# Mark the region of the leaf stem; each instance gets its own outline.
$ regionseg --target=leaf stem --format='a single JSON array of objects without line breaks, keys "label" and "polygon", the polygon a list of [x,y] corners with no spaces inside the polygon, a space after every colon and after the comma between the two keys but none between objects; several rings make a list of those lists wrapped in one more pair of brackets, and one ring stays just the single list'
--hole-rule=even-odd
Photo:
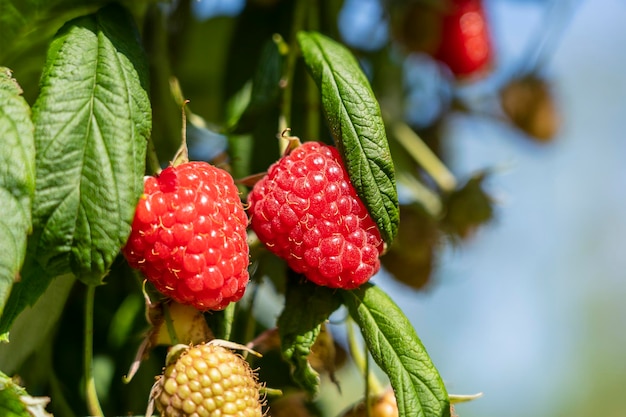
[{"label": "leaf stem", "polygon": [[371,393],[370,375],[371,375],[370,368],[370,364],[368,352],[367,348],[364,344],[363,350],[364,348],[364,355],[363,353],[364,358],[365,366],[364,374],[368,376],[364,380],[364,392],[366,417],[371,417],[371,403],[370,399]]},{"label": "leaf stem", "polygon": [[[295,5],[290,36],[289,50],[287,56],[280,83],[283,91],[280,109],[278,132],[282,132],[289,128],[291,124],[291,114],[294,76],[299,50],[297,39],[297,33],[303,29],[307,15],[307,7],[310,0],[297,0]],[[280,142],[280,154],[282,155],[288,143],[281,139]]]},{"label": "leaf stem", "polygon": [[182,107],[181,112],[182,121],[181,132],[181,144],[175,155],[172,160],[172,165],[175,166],[185,163],[189,162],[188,150],[187,139],[187,119],[186,104],[189,103],[189,100],[183,100],[181,107]]},{"label": "leaf stem", "polygon": [[446,192],[453,192],[456,188],[457,182],[454,176],[445,165],[426,144],[413,129],[403,122],[392,122],[391,129],[395,138],[406,150],[413,158],[431,177],[439,187]]},{"label": "leaf stem", "polygon": [[93,339],[94,327],[93,329],[94,315],[95,291],[96,285],[88,285],[87,290],[85,304],[85,317],[84,340],[84,366],[85,388],[87,407],[90,415],[100,417],[104,417],[104,415],[97,395],[93,370]]},{"label": "leaf stem", "polygon": [[235,314],[235,303],[230,303],[223,311],[223,334],[222,338],[228,340],[231,338],[232,330]]},{"label": "leaf stem", "polygon": [[[346,327],[349,349],[352,358],[356,366],[363,374],[365,378],[365,388],[367,394],[380,395],[384,390],[383,386],[373,373],[370,372],[369,367],[369,362],[366,356],[362,354],[354,331],[354,323],[352,318],[348,317],[346,321]],[[369,396],[366,396],[366,399],[369,403]],[[367,352],[367,347],[365,347],[365,351]]]}]

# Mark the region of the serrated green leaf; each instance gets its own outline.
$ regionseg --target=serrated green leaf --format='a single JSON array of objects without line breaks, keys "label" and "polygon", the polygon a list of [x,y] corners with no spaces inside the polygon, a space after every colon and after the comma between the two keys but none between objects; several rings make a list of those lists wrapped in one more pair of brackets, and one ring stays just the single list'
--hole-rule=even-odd
[{"label": "serrated green leaf", "polygon": [[16,384],[4,373],[0,372],[0,414],[4,417],[53,417],[45,409],[46,405],[49,403],[50,399],[46,397],[33,397],[28,394],[25,389]]},{"label": "serrated green leaf", "polygon": [[315,285],[308,282],[303,283],[289,282],[286,293],[286,303],[277,323],[281,340],[281,348],[283,356],[287,362],[291,365],[293,378],[307,393],[313,397],[318,394],[320,381],[318,373],[312,368],[308,360],[311,349],[321,330],[321,326],[340,305],[340,299],[332,289]]},{"label": "serrated green leaf", "polygon": [[355,291],[342,291],[343,300],[348,308],[351,316],[358,324],[368,348],[374,360],[388,376],[396,397],[400,417],[450,417],[450,408],[448,395],[444,384],[438,372],[408,319],[388,295],[377,287],[370,284],[366,284]]},{"label": "serrated green leaf", "polygon": [[33,108],[37,156],[35,200],[33,210],[33,220],[38,239],[36,250],[37,261],[45,268],[57,274],[72,272],[80,279],[88,283],[99,283],[127,238],[135,207],[143,189],[146,143],[151,127],[151,113],[147,90],[147,66],[134,24],[126,12],[118,6],[109,6],[92,15],[72,20],[61,29],[51,44],[41,83],[41,92]]},{"label": "serrated green leaf", "polygon": [[0,149],[0,198],[3,214],[0,218],[0,317],[1,317],[12,287],[19,277],[19,272],[25,259],[27,237],[31,230],[31,206],[35,185],[35,151],[33,133],[33,125],[30,118],[30,108],[22,96],[22,91],[8,69],[0,67],[0,140],[2,144]]},{"label": "serrated green leaf", "polygon": [[397,232],[399,221],[399,208],[393,163],[379,106],[367,79],[353,55],[343,46],[327,37],[316,32],[299,32],[297,37],[307,67],[321,92],[323,109],[332,134],[344,161],[352,183],[378,226],[385,242],[390,245]]}]

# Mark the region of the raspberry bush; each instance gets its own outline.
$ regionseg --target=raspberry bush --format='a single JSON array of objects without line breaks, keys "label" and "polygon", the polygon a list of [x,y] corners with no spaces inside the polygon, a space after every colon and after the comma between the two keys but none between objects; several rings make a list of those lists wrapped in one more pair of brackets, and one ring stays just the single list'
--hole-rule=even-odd
[{"label": "raspberry bush", "polygon": [[[0,416],[8,409],[15,416],[143,415],[147,409],[164,416],[338,416],[354,403],[373,404],[386,392],[398,416],[449,417],[452,402],[469,398],[451,395],[410,320],[378,283],[388,278],[407,283],[408,292],[428,287],[442,247],[452,241],[460,245],[493,216],[493,202],[483,185],[490,172],[479,172],[469,178],[455,178],[439,156],[440,125],[457,109],[474,112],[468,103],[444,102],[435,118],[425,125],[411,124],[403,107],[409,93],[402,83],[405,62],[416,45],[429,45],[430,53],[448,63],[455,74],[481,72],[496,52],[470,63],[453,48],[439,51],[442,7],[421,16],[415,2],[388,2],[392,38],[377,51],[343,43],[336,24],[342,1],[250,1],[232,16],[204,16],[199,2],[144,0],[49,0],[0,0],[0,152],[3,211],[0,227]],[[361,395],[344,394],[341,404],[326,401],[332,386],[365,385]],[[407,31],[406,17],[429,23],[425,31]],[[505,105],[519,132],[545,137],[521,123]],[[355,366],[363,377],[344,380],[339,370]],[[186,345],[176,362],[165,363],[173,346]],[[244,345],[263,356],[232,353],[234,344]],[[457,79],[443,76],[444,89],[456,91]],[[487,38],[489,21],[480,10],[482,35]],[[514,114],[533,113],[518,103]],[[20,384],[41,397],[31,398]],[[368,365],[362,346],[374,362]],[[448,29],[459,40],[458,28]]]}]

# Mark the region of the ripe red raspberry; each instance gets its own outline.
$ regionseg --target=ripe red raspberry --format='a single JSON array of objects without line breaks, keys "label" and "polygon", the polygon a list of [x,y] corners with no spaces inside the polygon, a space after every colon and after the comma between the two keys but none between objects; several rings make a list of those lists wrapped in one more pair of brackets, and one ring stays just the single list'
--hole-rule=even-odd
[{"label": "ripe red raspberry", "polygon": [[488,22],[485,13],[482,0],[453,0],[450,4],[450,10],[443,18],[441,40],[438,50],[434,54],[435,58],[447,64],[454,75],[458,77],[472,77],[481,75],[487,71],[492,64],[493,52]]},{"label": "ripe red raspberry", "polygon": [[353,289],[367,281],[380,267],[379,256],[383,249],[383,243],[377,227],[350,181],[336,148],[317,142],[306,142],[271,166],[266,176],[255,185],[249,196],[252,229],[269,250],[285,260],[293,270],[304,275],[315,284],[336,288]]},{"label": "ripe red raspberry", "polygon": [[130,265],[142,271],[148,280],[162,293],[182,304],[190,304],[200,310],[219,310],[240,299],[249,280],[248,270],[247,217],[232,177],[225,171],[204,162],[190,162],[166,168],[157,177],[147,177],[144,184],[144,193],[137,207],[130,236],[123,252]]}]

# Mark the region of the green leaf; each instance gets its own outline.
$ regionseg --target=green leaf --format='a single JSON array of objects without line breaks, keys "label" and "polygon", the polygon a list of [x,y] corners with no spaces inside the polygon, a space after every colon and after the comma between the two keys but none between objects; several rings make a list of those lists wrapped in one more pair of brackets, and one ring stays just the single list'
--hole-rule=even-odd
[{"label": "green leaf", "polygon": [[53,416],[45,411],[45,406],[49,403],[50,399],[46,397],[33,397],[28,394],[25,389],[16,384],[4,373],[0,372],[0,414],[4,417],[51,417]]},{"label": "green leaf", "polygon": [[70,271],[86,283],[99,283],[128,237],[135,207],[143,189],[146,143],[151,127],[151,113],[147,90],[147,66],[134,24],[126,12],[118,6],[109,6],[95,14],[71,21],[62,28],[51,44],[41,83],[41,92],[33,108],[37,155],[35,200],[33,210],[33,222],[37,236],[36,259],[43,267],[58,274]]},{"label": "green leaf", "polygon": [[30,118],[30,108],[22,96],[22,91],[8,69],[0,67],[0,139],[3,143],[0,147],[0,199],[2,203],[2,216],[0,216],[0,315],[1,317],[12,287],[19,277],[19,272],[23,264],[26,252],[27,237],[31,230],[31,206],[35,185],[35,151],[33,133],[33,125]]},{"label": "green leaf", "polygon": [[283,40],[279,35],[275,35],[272,39],[264,44],[258,66],[253,78],[251,91],[248,104],[238,117],[232,117],[229,122],[230,130],[234,133],[239,133],[250,132],[258,119],[267,116],[272,107],[276,107],[281,89],[280,85],[283,69],[283,64],[286,53],[286,45]]},{"label": "green leaf", "polygon": [[287,362],[291,365],[293,378],[307,393],[313,397],[318,393],[320,381],[318,373],[312,368],[308,360],[311,349],[321,329],[321,325],[327,320],[331,313],[340,306],[340,300],[333,289],[317,286],[308,282],[302,283],[290,282],[287,289],[285,306],[279,318],[277,323],[281,340],[281,348],[283,356]]},{"label": "green leaf", "polygon": [[393,163],[379,106],[367,79],[353,55],[343,46],[316,32],[299,32],[297,37],[308,69],[321,92],[323,109],[332,134],[344,161],[351,180],[357,191],[379,228],[385,242],[390,245],[397,232],[399,221],[399,208]]},{"label": "green leaf", "polygon": [[37,263],[33,258],[32,252],[28,250],[21,272],[20,281],[14,284],[2,315],[0,318],[0,342],[9,342],[9,331],[20,313],[28,306],[34,305],[45,291],[55,276],[50,274]]},{"label": "green leaf", "polygon": [[85,14],[94,12],[110,0],[96,0],[89,2],[82,0],[0,0],[0,62],[6,62],[6,60],[14,60],[14,56],[24,56],[26,50],[30,50],[34,45],[47,40],[68,20]]},{"label": "green leaf", "polygon": [[[72,287],[75,282],[75,277],[71,274],[55,277],[41,297],[32,302],[32,308],[27,308],[16,318],[12,313],[16,304],[17,296],[21,295],[26,298],[30,293],[41,294],[32,288],[24,287],[24,282],[41,283],[41,271],[25,271],[24,281],[15,285],[5,312],[0,321],[0,341],[8,341],[8,331],[10,327],[10,343],[0,343],[0,369],[10,374],[17,372],[29,357],[46,343],[56,329]],[[28,276],[32,273],[39,274],[34,276]]]},{"label": "green leaf", "polygon": [[[25,51],[30,51],[33,46],[39,43],[47,41],[66,21],[86,14],[93,13],[103,6],[114,1],[110,0],[0,0],[0,62],[6,62],[7,59],[12,60],[15,55],[26,55]],[[123,0],[122,3],[136,13],[145,12],[145,7],[155,0]]]},{"label": "green leaf", "polygon": [[410,322],[396,304],[379,288],[370,284],[366,284],[357,290],[351,291],[342,291],[343,298],[352,318],[356,321],[360,328],[368,348],[374,360],[388,376],[396,397],[400,417],[450,417],[450,409],[448,395],[442,380]]}]

